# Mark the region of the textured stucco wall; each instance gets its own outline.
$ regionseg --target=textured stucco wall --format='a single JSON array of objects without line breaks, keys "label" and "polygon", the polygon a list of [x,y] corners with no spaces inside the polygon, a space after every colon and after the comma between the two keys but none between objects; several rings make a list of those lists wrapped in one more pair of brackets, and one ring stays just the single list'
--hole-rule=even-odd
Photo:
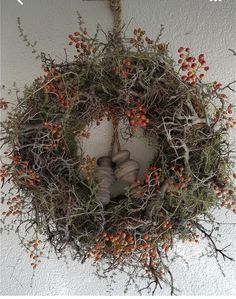
[{"label": "textured stucco wall", "polygon": [[[208,76],[209,81],[215,79],[225,83],[235,78],[235,57],[226,49],[231,48],[236,49],[235,40],[235,20],[236,0],[223,0],[219,2],[204,0],[123,0],[123,20],[127,23],[131,20],[128,31],[135,27],[143,27],[150,36],[154,36],[159,30],[161,23],[165,25],[163,40],[170,42],[170,48],[175,58],[178,46],[190,46],[196,54],[204,52],[211,69]],[[21,86],[30,81],[39,74],[40,63],[35,61],[32,55],[20,40],[18,36],[16,19],[19,15],[22,19],[23,25],[30,38],[38,41],[39,47],[59,59],[64,57],[63,49],[67,41],[67,34],[75,31],[77,27],[75,10],[79,10],[87,24],[88,31],[94,31],[98,22],[105,30],[111,27],[112,18],[106,1],[58,0],[23,0],[24,5],[20,6],[16,0],[1,0],[1,83],[10,86],[14,80]],[[58,261],[52,254],[52,259],[44,261],[32,280],[32,272],[28,256],[18,244],[18,238],[13,233],[9,234],[3,233],[0,237],[1,244],[0,273],[0,295],[106,295],[107,287],[105,281],[100,280],[91,273],[95,270],[87,264],[81,265],[76,262],[70,262]],[[202,241],[199,245],[177,244],[177,250],[185,259],[179,258],[172,267],[176,287],[180,289],[182,295],[236,295],[236,269],[235,264],[228,261],[221,264],[226,276],[222,276],[220,269],[214,259],[199,258],[206,242]],[[223,223],[220,231],[222,235],[220,248],[232,243],[228,250],[228,254],[236,258],[236,227],[228,223],[236,222],[235,216],[224,211],[219,212],[214,211],[218,221]],[[90,154],[103,154],[106,148],[104,140],[108,140],[110,133],[110,127],[104,123],[100,131],[93,131],[94,145],[90,143],[84,145]],[[152,149],[137,142],[126,146],[135,148],[134,157],[142,161],[142,167],[152,155]],[[125,281],[125,275],[118,274],[114,288],[113,295],[122,295]],[[165,287],[157,295],[169,295],[169,290]],[[135,288],[130,288],[128,294],[135,295]],[[99,139],[95,136],[104,136]],[[144,285],[140,280],[139,285]]]}]

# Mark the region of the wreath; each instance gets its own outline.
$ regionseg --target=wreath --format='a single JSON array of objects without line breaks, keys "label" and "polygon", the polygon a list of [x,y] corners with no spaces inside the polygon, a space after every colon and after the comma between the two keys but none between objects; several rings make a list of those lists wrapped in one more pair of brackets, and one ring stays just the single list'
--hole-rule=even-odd
[{"label": "wreath", "polygon": [[[17,105],[9,112],[6,120],[2,122],[2,144],[8,146],[0,173],[3,185],[10,186],[3,196],[3,202],[7,202],[8,208],[3,213],[5,221],[14,216],[19,228],[23,227],[24,235],[22,239],[30,253],[33,269],[37,267],[43,255],[41,239],[52,245],[58,255],[62,255],[69,248],[73,257],[82,261],[92,258],[104,275],[113,270],[129,271],[130,279],[139,276],[150,279],[147,288],[153,291],[164,282],[170,285],[172,295],[174,291],[173,279],[168,262],[169,253],[178,240],[198,243],[201,237],[207,238],[216,255],[221,254],[223,258],[233,259],[222,250],[217,248],[211,233],[204,227],[203,218],[214,225],[215,221],[209,211],[213,208],[225,206],[235,212],[235,189],[233,181],[236,177],[232,172],[231,149],[227,140],[228,130],[236,124],[232,117],[233,107],[228,101],[224,90],[233,90],[231,84],[223,87],[218,81],[206,83],[204,77],[209,68],[206,63],[204,53],[195,57],[189,48],[180,47],[178,64],[170,57],[167,44],[160,42],[163,27],[155,40],[148,37],[142,29],[135,29],[132,37],[126,38],[123,28],[107,34],[98,27],[95,36],[89,35],[80,16],[78,16],[80,30],[69,35],[69,45],[77,51],[72,62],[67,59],[60,64],[44,53],[40,54],[44,75],[37,78],[20,95],[17,89]],[[85,154],[82,145],[83,138],[89,138],[89,126],[95,121],[98,125],[105,118],[112,122],[114,130],[111,146],[107,151],[107,155],[96,159]],[[130,139],[139,131],[155,146],[155,155],[143,178],[138,180],[139,162],[132,159],[132,154],[120,146],[119,138]],[[111,191],[114,181],[123,181],[125,186],[121,195],[113,196]],[[35,53],[35,44],[29,42],[18,19],[20,34]],[[10,102],[1,99],[1,108],[6,109]],[[102,31],[106,39],[105,43],[98,38]],[[33,231],[34,236],[30,241],[26,237]],[[123,122],[122,135],[118,125]]]}]

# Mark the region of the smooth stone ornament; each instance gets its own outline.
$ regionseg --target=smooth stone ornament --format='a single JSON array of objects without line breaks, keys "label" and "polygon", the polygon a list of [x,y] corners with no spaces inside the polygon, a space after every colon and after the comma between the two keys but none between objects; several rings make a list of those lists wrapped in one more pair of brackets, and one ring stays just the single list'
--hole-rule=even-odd
[{"label": "smooth stone ornament", "polygon": [[110,201],[110,196],[111,198],[110,192],[110,188],[112,184],[113,184],[115,180],[114,173],[112,166],[112,162],[111,157],[107,156],[101,156],[97,161],[98,166],[96,172],[96,180],[98,184],[98,189],[96,195],[96,199],[101,202],[104,206],[108,204]]},{"label": "smooth stone ornament", "polygon": [[121,150],[112,157],[112,162],[116,163],[115,174],[116,179],[119,180],[126,182],[129,185],[130,189],[130,194],[133,198],[138,196],[137,191],[137,185],[138,187],[137,180],[138,174],[140,167],[138,162],[134,160],[130,159],[130,152],[127,150]]}]

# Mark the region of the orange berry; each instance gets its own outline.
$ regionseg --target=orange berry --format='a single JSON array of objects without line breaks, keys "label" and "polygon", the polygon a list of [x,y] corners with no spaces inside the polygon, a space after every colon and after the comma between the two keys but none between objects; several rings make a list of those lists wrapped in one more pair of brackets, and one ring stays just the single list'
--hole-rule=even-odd
[{"label": "orange berry", "polygon": [[134,242],[134,239],[132,235],[129,235],[128,240],[130,242]]},{"label": "orange berry", "polygon": [[150,245],[147,243],[143,245],[143,249],[146,250],[150,248]]},{"label": "orange berry", "polygon": [[142,260],[146,260],[148,257],[147,253],[143,253],[145,254],[142,254],[141,258]]},{"label": "orange berry", "polygon": [[124,231],[121,236],[124,240],[126,237],[126,233]]},{"label": "orange berry", "polygon": [[157,251],[154,247],[151,252],[152,257],[155,258],[159,255],[158,254]]},{"label": "orange berry", "polygon": [[182,53],[184,51],[184,47],[180,47],[178,50],[179,53]]},{"label": "orange berry", "polygon": [[142,115],[141,118],[141,120],[146,121],[146,119],[147,119],[145,115]]},{"label": "orange berry", "polygon": [[130,250],[129,249],[125,249],[124,253],[125,255],[129,255],[130,254]]}]

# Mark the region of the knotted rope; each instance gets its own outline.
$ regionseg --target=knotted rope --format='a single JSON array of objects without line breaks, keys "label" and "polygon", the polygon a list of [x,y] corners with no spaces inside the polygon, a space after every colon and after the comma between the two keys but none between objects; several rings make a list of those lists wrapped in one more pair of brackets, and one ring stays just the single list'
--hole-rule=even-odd
[{"label": "knotted rope", "polygon": [[119,139],[118,124],[120,123],[116,120],[114,120],[112,121],[113,127],[113,134],[111,143],[110,148],[109,154],[107,155],[111,156],[113,155],[115,144],[117,145],[117,151],[119,152],[121,149],[121,147]]},{"label": "knotted rope", "polygon": [[[122,18],[121,15],[122,10],[121,5],[121,0],[109,0],[110,4],[110,8],[113,16],[113,34],[117,41],[121,43],[121,36],[120,38],[122,28],[121,27]],[[118,122],[119,124],[118,120],[113,120],[113,134],[110,151],[109,150],[109,155],[113,156],[112,155],[114,150],[115,144],[117,145],[117,150],[119,151],[121,150],[121,146],[119,141]]]},{"label": "knotted rope", "polygon": [[113,16],[113,32],[115,36],[120,36],[121,30],[121,24],[122,20],[121,15],[122,10],[121,5],[121,0],[109,0],[110,4],[110,8],[112,12]]}]

